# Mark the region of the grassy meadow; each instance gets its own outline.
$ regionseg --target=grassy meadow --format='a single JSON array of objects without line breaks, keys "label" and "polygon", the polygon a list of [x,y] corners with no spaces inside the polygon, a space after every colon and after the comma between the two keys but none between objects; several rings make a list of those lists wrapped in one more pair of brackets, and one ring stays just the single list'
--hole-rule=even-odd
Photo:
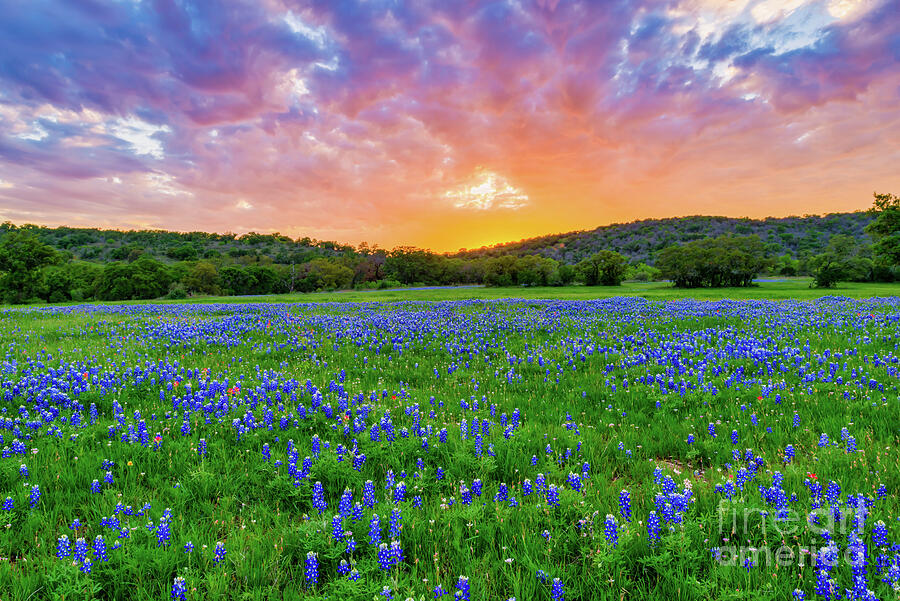
[{"label": "grassy meadow", "polygon": [[898,408],[898,285],[849,284],[824,292],[799,279],[740,289],[682,291],[655,282],[610,288],[396,290],[173,302],[52,306],[0,310],[0,336],[5,347],[0,390],[0,599],[469,599],[473,600],[704,599],[895,598],[900,580]]}]

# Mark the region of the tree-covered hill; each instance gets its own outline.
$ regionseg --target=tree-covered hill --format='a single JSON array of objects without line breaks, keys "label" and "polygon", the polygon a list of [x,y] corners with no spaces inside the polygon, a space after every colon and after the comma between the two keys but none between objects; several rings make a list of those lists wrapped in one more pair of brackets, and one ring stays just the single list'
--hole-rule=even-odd
[{"label": "tree-covered hill", "polygon": [[830,237],[837,234],[847,235],[860,242],[869,242],[869,237],[863,230],[874,218],[868,212],[855,212],[795,217],[757,219],[704,216],[644,220],[598,227],[592,230],[554,234],[476,249],[462,250],[454,255],[464,258],[509,255],[519,256],[536,254],[570,264],[574,264],[601,250],[612,250],[623,254],[634,262],[654,263],[658,253],[666,247],[725,234],[741,236],[758,235],[770,256],[788,255],[796,259],[803,259],[821,253],[828,245]]},{"label": "tree-covered hill", "polygon": [[[553,234],[476,249],[463,250],[448,255],[461,258],[538,255],[572,265],[601,250],[611,250],[621,253],[633,262],[654,263],[659,252],[668,246],[725,234],[759,236],[770,256],[789,255],[797,260],[821,253],[828,245],[831,235],[842,234],[868,244],[869,238],[863,229],[874,218],[867,211],[814,216],[756,219],[701,216],[646,220],[603,226],[590,230]],[[280,234],[247,233],[242,235],[199,232],[184,233],[160,230],[110,230],[91,228],[24,226],[35,234],[42,242],[77,259],[100,263],[134,260],[143,255],[165,262],[228,259],[246,263],[261,260],[284,265],[305,263],[313,259],[364,254],[369,250],[335,242],[303,238],[295,240]],[[1,224],[0,237],[9,228],[10,224]]]},{"label": "tree-covered hill", "polygon": [[[192,232],[185,233],[161,230],[131,230],[125,231],[90,228],[60,227],[53,228],[27,225],[22,227],[34,233],[40,241],[59,251],[67,252],[77,259],[100,263],[116,261],[132,261],[141,255],[167,262],[206,259],[242,259],[246,262],[263,258],[279,264],[304,263],[316,258],[327,258],[356,253],[354,247],[331,241],[322,241],[306,238],[294,240],[278,233],[264,234],[252,232],[247,234]],[[0,237],[13,226],[9,223],[0,225]]]},{"label": "tree-covered hill", "polygon": [[484,248],[443,254],[404,245],[390,250],[361,244],[357,247],[307,238],[293,239],[279,234],[183,233],[157,230],[125,231],[85,228],[0,225],[0,301],[12,303],[167,298],[181,298],[189,294],[251,295],[356,288],[383,288],[410,285],[482,284],[492,286],[616,285],[625,279],[640,280],[668,279],[682,286],[748,286],[759,273],[783,276],[813,275],[817,285],[831,286],[838,281],[891,281],[900,278],[900,197],[877,195],[873,212],[756,220],[719,217],[693,217],[643,221],[601,227],[591,231],[557,234]]}]

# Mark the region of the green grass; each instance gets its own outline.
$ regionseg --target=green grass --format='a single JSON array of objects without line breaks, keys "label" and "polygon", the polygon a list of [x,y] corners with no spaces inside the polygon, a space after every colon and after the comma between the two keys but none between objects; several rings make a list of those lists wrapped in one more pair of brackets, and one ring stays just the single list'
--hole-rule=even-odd
[{"label": "green grass", "polygon": [[[872,524],[885,521],[892,542],[900,530],[897,347],[900,336],[895,304],[683,307],[617,302],[585,311],[537,303],[235,307],[113,312],[3,311],[0,326],[6,357],[0,368],[3,448],[29,434],[25,455],[0,459],[0,501],[10,495],[16,507],[0,515],[0,599],[168,599],[175,576],[186,578],[189,599],[378,599],[384,585],[399,599],[432,599],[436,583],[452,592],[459,575],[469,576],[473,599],[549,600],[553,577],[564,583],[567,599],[788,599],[798,586],[813,599],[814,576],[808,564],[728,566],[714,561],[711,547],[789,548],[794,552],[820,546],[823,539],[804,522],[811,505],[806,473],[841,484],[844,515],[848,494],[861,493],[874,499],[863,536],[874,558]],[[628,284],[618,288],[473,289],[361,292],[240,299],[244,301],[358,301],[525,298],[585,299],[630,295],[665,301],[681,298],[815,298],[824,294],[863,298],[893,295],[900,287],[854,284],[828,291],[811,290],[802,279],[731,291],[682,291],[658,284]],[[118,533],[100,524],[117,506],[152,504],[147,516],[118,517],[133,530],[107,562],[97,561],[90,575],[54,555],[58,538],[78,516],[88,543],[102,533],[111,547]],[[680,493],[689,480],[693,498],[680,523],[664,526],[658,542],[647,538],[647,518],[662,487],[653,480],[656,467],[675,480]],[[374,481],[377,504],[359,522],[343,521],[359,546],[352,555],[331,538],[331,520],[345,487],[360,501],[366,480]],[[393,508],[402,508],[403,564],[383,572],[367,539],[371,515],[380,515],[383,540]],[[731,455],[749,448],[766,462],[754,480],[724,507],[715,488],[748,463]],[[771,485],[774,471],[782,472],[796,530],[787,533],[756,488]],[[338,405],[361,394],[371,409],[360,432],[344,437]],[[315,436],[328,445],[299,482],[287,473],[288,439],[297,447],[300,468]],[[522,491],[523,482],[542,475],[561,490],[558,508]],[[704,386],[666,393],[639,380],[649,376],[695,383],[702,363]],[[474,438],[460,439],[460,423],[475,418],[492,422],[479,455]],[[354,437],[367,458],[359,472],[334,454],[338,443],[349,447]],[[158,524],[165,508],[171,508],[171,545],[159,547],[146,522]],[[383,489],[388,469],[407,484],[406,499],[396,506]],[[370,431],[389,409],[397,439],[371,442]],[[190,432],[181,434],[188,383],[193,395],[220,386],[188,414]],[[306,584],[304,561],[313,550],[321,562],[319,586]],[[857,441],[858,452],[846,453],[846,443],[818,446],[821,432],[839,442],[842,427]],[[610,545],[603,532],[606,514],[619,517],[618,545]],[[471,489],[475,478],[483,482],[483,496],[464,506],[459,483]],[[312,505],[312,484],[323,483],[328,509],[320,515]],[[307,379],[337,415],[314,412]],[[103,460],[112,460],[113,483],[92,494],[91,481],[104,479]],[[519,409],[522,423],[507,440],[500,420]],[[337,573],[341,559],[350,559],[362,577],[354,583]],[[883,599],[896,595],[870,568],[870,587]],[[586,462],[591,467],[579,493],[566,480]],[[150,444],[121,440],[144,420]],[[399,434],[417,424],[431,430],[426,451],[418,437]],[[632,522],[619,515],[619,493],[631,492]],[[850,567],[842,563],[833,573],[841,587],[853,586]],[[741,516],[735,528],[719,526],[722,507]],[[27,426],[54,405],[61,413],[36,429]],[[492,501],[502,482],[520,504]],[[249,423],[248,410],[257,426],[238,437],[233,419]],[[228,548],[225,562],[214,564],[213,549],[219,540]],[[837,524],[834,538],[845,548],[849,527]],[[43,494],[32,509],[29,490],[36,483]],[[828,373],[832,363],[842,382],[808,374]],[[785,465],[786,445],[793,445],[797,457]],[[204,458],[196,450],[201,437],[209,444]],[[75,408],[84,426],[67,423]],[[264,426],[266,410],[272,410],[273,429]],[[181,550],[188,540],[197,547],[190,555]],[[124,408],[121,420],[115,416],[113,400]],[[876,500],[879,485],[887,486],[887,497]],[[47,435],[52,423],[62,436]],[[99,415],[90,423],[91,403]]]},{"label": "green grass", "polygon": [[[332,293],[317,293],[302,295],[279,295],[266,298],[274,302],[366,302],[370,301],[389,302],[408,300],[440,301],[447,300],[524,298],[531,299],[551,299],[584,300],[622,296],[635,296],[655,300],[675,300],[682,299],[719,300],[723,299],[742,300],[758,299],[765,300],[810,300],[826,296],[845,296],[851,298],[868,298],[900,295],[900,283],[844,283],[832,289],[810,288],[811,279],[807,278],[797,278],[782,282],[762,282],[757,286],[745,288],[679,289],[666,282],[625,282],[621,286],[519,287],[497,288],[459,288],[428,290],[393,290],[362,292],[352,291]],[[222,297],[214,300],[225,302],[228,298]]]},{"label": "green grass", "polygon": [[[655,300],[695,299],[700,300],[812,300],[826,296],[841,296],[858,299],[900,295],[900,283],[842,283],[831,289],[811,288],[811,278],[786,278],[782,281],[767,281],[745,288],[679,289],[666,282],[626,282],[619,286],[517,287],[455,287],[432,289],[399,289],[286,294],[238,297],[230,296],[197,296],[177,301],[156,300],[150,301],[132,301],[125,304],[168,303],[173,304],[194,303],[321,302],[380,302],[523,298],[536,299],[588,300],[621,296],[634,296]],[[118,302],[93,304],[123,304]],[[79,303],[65,303],[72,306]]]}]

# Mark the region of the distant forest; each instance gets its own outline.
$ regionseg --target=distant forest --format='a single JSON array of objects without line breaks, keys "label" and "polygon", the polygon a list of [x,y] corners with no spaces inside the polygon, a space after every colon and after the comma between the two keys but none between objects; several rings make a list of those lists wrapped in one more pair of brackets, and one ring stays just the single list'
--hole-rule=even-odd
[{"label": "distant forest", "polygon": [[[508,255],[520,256],[537,255],[572,265],[601,250],[612,250],[623,255],[632,262],[653,264],[659,252],[666,247],[725,234],[740,236],[758,235],[770,256],[786,255],[801,261],[822,252],[833,234],[846,235],[861,242],[871,242],[864,229],[875,217],[869,212],[854,212],[814,216],[757,219],[699,216],[646,220],[597,227],[592,230],[554,234],[452,253],[444,253],[446,257],[467,259]],[[144,254],[163,262],[205,260],[260,261],[282,265],[299,264],[318,258],[366,255],[374,250],[364,243],[360,248],[332,241],[322,241],[306,237],[295,239],[277,233],[271,234],[248,233],[243,235],[196,232],[184,233],[160,230],[132,230],[126,231],[86,228],[23,226],[30,228],[43,243],[76,259],[101,263],[133,259]],[[0,236],[10,226],[0,225]]]},{"label": "distant forest", "polygon": [[[251,232],[243,235],[153,230],[126,231],[85,228],[0,225],[0,298],[5,302],[52,302],[154,298],[181,298],[193,294],[263,294],[356,288],[383,288],[411,285],[481,284],[492,286],[570,285],[616,285],[624,279],[649,280],[666,278],[685,286],[749,285],[757,274],[815,275],[823,269],[822,257],[839,257],[825,266],[839,279],[894,279],[893,266],[873,256],[872,224],[880,213],[873,211],[816,216],[755,219],[700,216],[640,221],[599,227],[593,230],[555,234],[488,247],[443,253],[405,246],[387,250],[363,243],[356,247],[336,242]],[[897,197],[877,194],[891,203]],[[892,204],[890,215],[900,214]]]},{"label": "distant forest", "polygon": [[863,229],[876,217],[869,211],[795,217],[757,219],[704,216],[644,220],[598,227],[592,230],[554,234],[486,247],[459,251],[455,256],[467,258],[512,254],[517,256],[536,254],[569,264],[575,264],[600,250],[612,250],[625,256],[632,262],[655,263],[657,256],[664,248],[696,240],[730,234],[737,236],[758,235],[770,257],[788,255],[804,264],[810,257],[822,253],[827,246],[832,235],[846,235],[860,242],[869,243],[869,237]]}]

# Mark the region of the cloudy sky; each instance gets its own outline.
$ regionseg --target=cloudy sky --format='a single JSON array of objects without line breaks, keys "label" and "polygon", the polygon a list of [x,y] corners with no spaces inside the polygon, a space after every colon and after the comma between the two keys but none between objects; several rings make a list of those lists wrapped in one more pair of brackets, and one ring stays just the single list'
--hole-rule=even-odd
[{"label": "cloudy sky", "polygon": [[175,0],[0,0],[0,220],[46,224],[217,231],[273,231],[352,243],[409,244],[447,250],[648,217],[706,214],[759,217],[854,210],[870,206],[872,191],[900,193],[900,0],[571,0],[511,0],[492,2],[448,0],[179,1]]}]

